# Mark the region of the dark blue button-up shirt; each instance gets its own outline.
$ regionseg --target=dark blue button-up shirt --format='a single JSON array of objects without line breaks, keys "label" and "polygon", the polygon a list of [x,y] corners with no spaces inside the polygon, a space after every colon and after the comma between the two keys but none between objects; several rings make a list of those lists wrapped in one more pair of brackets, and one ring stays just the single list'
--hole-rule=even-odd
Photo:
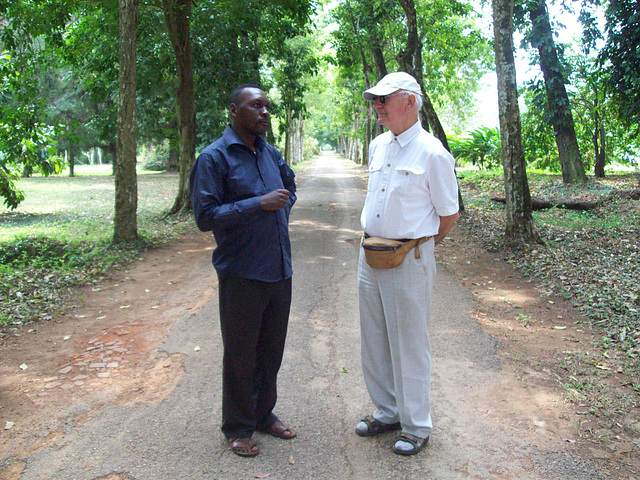
[{"label": "dark blue button-up shirt", "polygon": [[[231,127],[227,126],[224,135],[201,152],[192,169],[190,177],[191,199],[197,226],[202,231],[212,231],[217,245],[211,258],[220,280],[229,275],[269,282],[284,280],[292,276],[291,249],[288,230],[288,221],[290,210],[296,200],[294,174],[277,150],[259,136],[256,141],[256,154],[243,144]],[[290,191],[289,205],[282,209],[271,211],[262,210],[259,197],[274,190],[284,188]]]}]

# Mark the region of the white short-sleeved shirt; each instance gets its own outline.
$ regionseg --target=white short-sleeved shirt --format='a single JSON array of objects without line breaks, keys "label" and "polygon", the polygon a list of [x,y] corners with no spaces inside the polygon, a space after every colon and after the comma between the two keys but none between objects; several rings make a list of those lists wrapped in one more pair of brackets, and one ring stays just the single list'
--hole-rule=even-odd
[{"label": "white short-sleeved shirt", "polygon": [[439,227],[439,217],[452,215],[458,212],[458,190],[454,167],[456,162],[451,155],[434,136],[424,130],[419,121],[398,136],[389,131],[378,136],[371,142],[369,152],[369,171],[368,190],[361,218],[362,229],[369,235],[395,239],[406,238],[415,238],[437,235]]}]

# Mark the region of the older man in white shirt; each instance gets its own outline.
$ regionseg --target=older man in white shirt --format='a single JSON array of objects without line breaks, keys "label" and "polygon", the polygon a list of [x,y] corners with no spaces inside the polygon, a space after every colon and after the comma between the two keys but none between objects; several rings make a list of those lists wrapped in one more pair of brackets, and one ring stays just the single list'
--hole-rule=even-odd
[{"label": "older man in white shirt", "polygon": [[422,91],[413,76],[397,71],[386,76],[374,87],[362,93],[365,100],[373,101],[378,117],[377,122],[389,130],[372,140],[369,151],[369,171],[368,190],[360,221],[366,237],[378,237],[405,241],[423,239],[396,268],[373,268],[367,262],[363,248],[360,253],[358,277],[363,371],[366,386],[376,410],[356,425],[356,434],[370,436],[393,430],[401,430],[392,450],[400,455],[412,455],[424,449],[431,433],[430,393],[431,359],[428,329],[431,309],[431,295],[436,269],[434,246],[443,240],[458,218],[458,197],[453,158],[436,138],[422,128],[418,116],[422,101]]}]

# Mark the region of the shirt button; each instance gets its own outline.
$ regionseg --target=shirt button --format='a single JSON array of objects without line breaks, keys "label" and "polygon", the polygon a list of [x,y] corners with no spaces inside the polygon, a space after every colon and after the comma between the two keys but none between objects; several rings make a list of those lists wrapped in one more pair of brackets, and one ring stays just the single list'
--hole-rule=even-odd
[{"label": "shirt button", "polygon": [[408,176],[409,174],[409,172],[405,172],[405,175]]},{"label": "shirt button", "polygon": [[385,192],[385,188],[382,188],[381,191],[384,192]]},{"label": "shirt button", "polygon": [[380,218],[380,214],[377,214],[376,217],[379,218]]},{"label": "shirt button", "polygon": [[388,162],[387,167],[390,167],[392,165],[389,163]]}]

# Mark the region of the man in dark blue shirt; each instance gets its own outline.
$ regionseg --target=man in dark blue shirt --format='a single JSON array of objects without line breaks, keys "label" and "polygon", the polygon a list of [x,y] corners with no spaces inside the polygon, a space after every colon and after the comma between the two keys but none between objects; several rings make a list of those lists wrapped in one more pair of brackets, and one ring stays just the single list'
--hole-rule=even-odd
[{"label": "man in dark blue shirt", "polygon": [[217,245],[212,257],[219,281],[219,302],[221,329],[224,348],[223,371],[222,430],[233,452],[241,456],[256,456],[260,449],[252,437],[256,429],[280,438],[291,439],[297,434],[281,422],[273,412],[277,397],[276,378],[282,359],[290,310],[292,268],[288,221],[290,210],[296,200],[294,174],[277,150],[261,137],[270,127],[269,101],[258,85],[246,84],[236,88],[230,95],[231,125],[226,128],[224,135],[202,151],[195,162],[190,176],[191,198],[196,222],[200,230],[213,232]]}]

